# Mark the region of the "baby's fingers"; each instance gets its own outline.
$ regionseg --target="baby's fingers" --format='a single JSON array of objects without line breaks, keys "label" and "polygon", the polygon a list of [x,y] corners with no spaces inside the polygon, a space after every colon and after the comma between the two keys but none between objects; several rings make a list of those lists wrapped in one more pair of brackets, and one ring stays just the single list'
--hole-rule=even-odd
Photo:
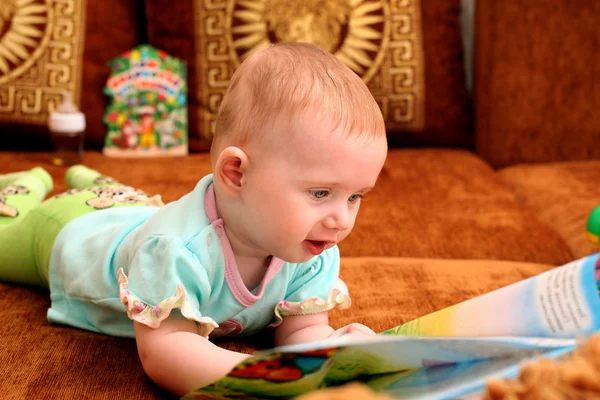
[{"label": "baby's fingers", "polygon": [[347,333],[347,327],[343,327],[336,330],[329,335],[330,338],[338,337],[343,335]]},{"label": "baby's fingers", "polygon": [[376,334],[373,330],[366,326],[361,324],[355,323],[351,323],[353,324],[348,325],[348,333],[357,333],[367,335],[367,336],[376,335]]},{"label": "baby's fingers", "polygon": [[337,337],[342,335],[349,334],[360,336],[362,335],[367,336],[371,336],[376,334],[375,332],[366,326],[358,323],[352,323],[337,330],[332,333],[329,337]]}]

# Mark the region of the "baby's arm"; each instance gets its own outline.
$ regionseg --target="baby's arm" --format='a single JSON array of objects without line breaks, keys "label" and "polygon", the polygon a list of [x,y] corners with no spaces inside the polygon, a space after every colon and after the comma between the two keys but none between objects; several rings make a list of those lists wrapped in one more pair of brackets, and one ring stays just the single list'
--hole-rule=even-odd
[{"label": "baby's arm", "polygon": [[371,336],[376,334],[371,329],[361,324],[353,323],[336,330],[329,326],[328,312],[320,312],[322,313],[294,316],[288,316],[284,317],[282,323],[276,328],[275,335],[275,345],[279,346],[295,344],[321,340],[329,337],[333,337],[345,334],[350,334]]},{"label": "baby's arm", "polygon": [[179,316],[173,315],[161,322],[160,327],[155,329],[134,321],[134,327],[139,356],[145,372],[155,383],[167,390],[179,396],[186,394],[193,390],[211,383],[226,375],[233,367],[243,360],[251,356],[227,350],[218,347],[197,333],[196,323]]}]

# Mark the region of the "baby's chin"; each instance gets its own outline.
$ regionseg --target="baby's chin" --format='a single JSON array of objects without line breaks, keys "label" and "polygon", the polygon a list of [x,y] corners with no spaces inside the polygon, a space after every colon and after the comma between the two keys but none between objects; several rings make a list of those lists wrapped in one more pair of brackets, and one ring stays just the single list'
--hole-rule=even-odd
[{"label": "baby's chin", "polygon": [[291,248],[292,246],[285,248],[281,248],[277,249],[271,248],[270,251],[266,249],[271,255],[288,263],[292,263],[296,264],[305,263],[313,259],[337,244],[333,243],[328,243],[318,249],[312,248],[312,249],[303,242],[300,244],[299,248]]},{"label": "baby's chin", "polygon": [[286,255],[282,257],[275,256],[277,257],[288,263],[297,264],[304,263],[309,261],[315,257],[314,255],[306,253],[307,254],[293,255]]}]

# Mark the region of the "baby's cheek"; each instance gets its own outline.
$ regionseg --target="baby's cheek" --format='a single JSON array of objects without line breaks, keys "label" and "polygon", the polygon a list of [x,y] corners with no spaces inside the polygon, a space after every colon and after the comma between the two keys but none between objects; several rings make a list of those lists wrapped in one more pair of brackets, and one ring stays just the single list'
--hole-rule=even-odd
[{"label": "baby's cheek", "polygon": [[302,227],[302,220],[290,214],[277,214],[271,216],[267,222],[269,229],[270,233],[275,240],[280,240],[291,237],[301,235]]},{"label": "baby's cheek", "polygon": [[310,229],[315,223],[316,217],[309,212],[308,212],[301,207],[290,207],[284,214],[283,219],[285,224],[289,226],[298,229],[304,229],[308,226]]},{"label": "baby's cheek", "polygon": [[338,235],[338,241],[342,241],[343,240],[351,233],[353,227],[352,225],[349,229],[343,232],[340,232]]},{"label": "baby's cheek", "polygon": [[314,226],[309,219],[304,217],[301,215],[289,220],[289,231],[293,232],[296,235],[301,236],[303,240],[309,232],[311,232]]}]

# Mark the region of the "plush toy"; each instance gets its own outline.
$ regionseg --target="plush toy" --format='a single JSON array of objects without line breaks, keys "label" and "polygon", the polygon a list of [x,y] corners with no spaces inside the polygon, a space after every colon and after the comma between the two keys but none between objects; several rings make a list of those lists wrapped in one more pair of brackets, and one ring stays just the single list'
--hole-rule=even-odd
[{"label": "plush toy", "polygon": [[387,395],[373,392],[365,384],[354,382],[338,387],[323,389],[303,395],[297,398],[297,400],[346,400],[350,399],[373,400],[392,400],[393,398]]},{"label": "plush toy", "polygon": [[582,399],[600,399],[600,334],[596,334],[580,345],[572,354],[562,360],[555,360],[540,358],[523,365],[517,378],[509,380],[492,380],[487,383],[487,391],[484,397],[485,400],[515,400],[519,399],[534,400],[551,399],[555,400]]}]

